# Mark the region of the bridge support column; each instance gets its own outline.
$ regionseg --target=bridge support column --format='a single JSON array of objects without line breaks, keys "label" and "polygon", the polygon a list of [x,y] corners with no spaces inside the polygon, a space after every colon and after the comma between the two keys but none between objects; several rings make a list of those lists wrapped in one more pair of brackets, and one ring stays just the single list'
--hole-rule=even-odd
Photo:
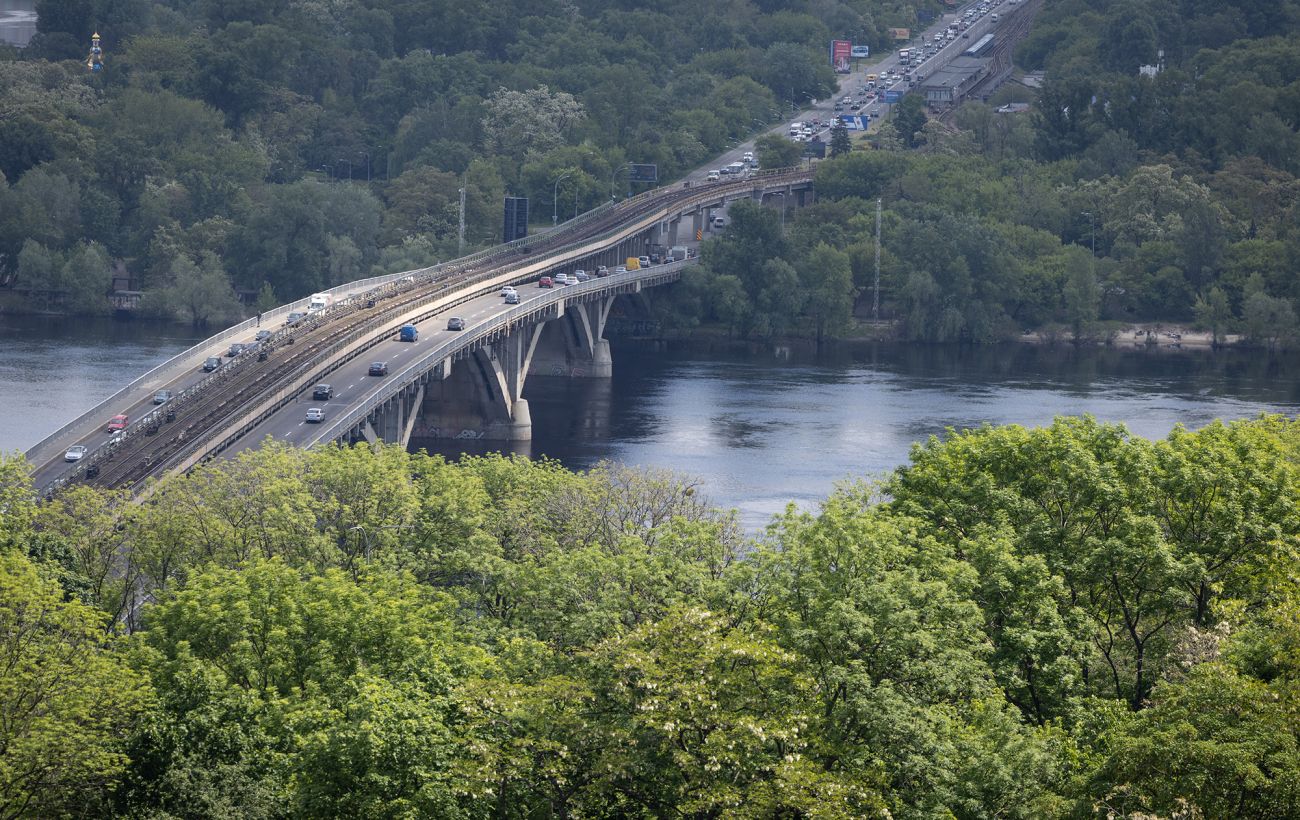
[{"label": "bridge support column", "polygon": [[610,378],[614,370],[608,341],[602,337],[615,297],[610,296],[595,301],[568,305],[560,317],[544,326],[542,340],[530,362],[531,373],[537,375],[558,375],[582,378]]},{"label": "bridge support column", "polygon": [[422,426],[408,421],[406,435],[409,440],[413,430],[418,438],[508,441],[527,441],[531,439],[531,414],[527,400],[522,397],[524,383],[543,324],[518,327],[510,334],[484,347],[476,349],[458,358],[446,377],[430,384],[422,402]]},{"label": "bridge support column", "polygon": [[361,434],[369,442],[373,444],[379,441],[406,446],[409,442],[412,430],[424,400],[425,392],[425,384],[417,382],[411,385],[385,404],[362,425]]}]

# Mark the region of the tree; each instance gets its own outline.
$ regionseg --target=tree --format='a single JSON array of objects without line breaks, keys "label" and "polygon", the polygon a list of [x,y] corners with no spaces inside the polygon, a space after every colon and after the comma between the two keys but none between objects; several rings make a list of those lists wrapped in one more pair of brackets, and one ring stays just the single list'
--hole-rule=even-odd
[{"label": "tree", "polygon": [[799,144],[779,134],[766,134],[756,139],[755,144],[756,157],[762,168],[771,169],[792,167],[798,164],[801,156],[801,148]]},{"label": "tree", "polygon": [[105,616],[76,600],[66,601],[58,584],[44,578],[30,562],[10,551],[0,554],[0,647],[6,662],[0,668],[0,812],[7,817],[79,815],[95,803],[102,789],[116,783],[128,762],[122,740],[149,701],[149,681],[126,666],[104,637]]},{"label": "tree", "polygon": [[805,309],[812,319],[818,344],[822,344],[826,337],[843,331],[850,323],[855,294],[848,254],[835,249],[824,243],[818,243],[798,267],[802,291],[805,296]]},{"label": "tree", "polygon": [[1101,291],[1094,272],[1092,259],[1083,260],[1086,251],[1079,251],[1070,254],[1068,265],[1068,277],[1064,286],[1063,295],[1066,318],[1070,325],[1075,344],[1081,344],[1090,334],[1099,315],[1101,300]]},{"label": "tree", "polygon": [[893,123],[905,145],[910,148],[918,147],[922,139],[922,133],[927,120],[924,98],[919,94],[906,94],[900,103],[895,104],[894,110]]},{"label": "tree", "polygon": [[842,121],[837,121],[831,130],[830,154],[833,159],[848,153],[852,150],[852,146],[847,128]]},{"label": "tree", "polygon": [[562,144],[570,129],[577,127],[585,116],[583,106],[568,92],[552,92],[545,84],[525,91],[512,91],[500,87],[487,101],[487,112],[482,121],[485,142],[491,152],[511,158],[516,162],[522,161],[529,152],[542,152]]},{"label": "tree", "polygon": [[1221,287],[1215,286],[1210,291],[1207,298],[1198,294],[1194,307],[1195,318],[1200,327],[1210,329],[1212,334],[1212,343],[1215,347],[1222,343],[1229,324],[1234,318],[1227,298]]},{"label": "tree", "polygon": [[[203,251],[198,264],[185,257],[176,258],[171,267],[173,283],[157,294],[152,301],[160,310],[170,313],[176,318],[188,320],[195,329],[205,327],[212,322],[226,322],[239,318],[242,309],[220,260],[211,251]],[[263,288],[269,288],[269,282]]]}]

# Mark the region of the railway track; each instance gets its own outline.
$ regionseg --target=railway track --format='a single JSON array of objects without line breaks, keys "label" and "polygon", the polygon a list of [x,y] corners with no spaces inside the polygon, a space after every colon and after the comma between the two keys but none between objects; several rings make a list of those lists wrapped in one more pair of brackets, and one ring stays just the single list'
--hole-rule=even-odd
[{"label": "railway track", "polygon": [[[1027,36],[1034,19],[1041,7],[1043,0],[1030,0],[1006,13],[1004,20],[997,30],[995,44],[990,55],[989,68],[984,77],[967,92],[966,99],[985,99],[1002,84],[1014,69],[1014,47]],[[941,118],[946,120],[951,114],[951,109]]]},{"label": "railway track", "polygon": [[[74,476],[103,487],[135,486],[216,437],[255,402],[291,387],[307,373],[323,373],[329,365],[344,362],[332,354],[369,337],[373,344],[392,328],[393,323],[421,305],[493,274],[502,275],[535,255],[603,235],[627,223],[701,194],[753,189],[754,178],[708,186],[661,189],[621,203],[571,229],[535,237],[524,246],[481,254],[422,271],[351,299],[301,325],[277,331],[265,345],[266,359],[245,353],[146,419],[146,423],[101,453]],[[761,181],[779,182],[786,177],[802,180],[807,172],[790,170],[761,173]],[[46,490],[50,494],[71,479],[64,478]],[[359,356],[368,344],[352,353]]]}]

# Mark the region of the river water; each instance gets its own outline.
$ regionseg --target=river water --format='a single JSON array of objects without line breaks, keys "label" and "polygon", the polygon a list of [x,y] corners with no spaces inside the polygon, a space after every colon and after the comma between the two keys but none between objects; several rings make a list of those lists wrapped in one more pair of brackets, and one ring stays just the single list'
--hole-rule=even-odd
[{"label": "river water", "polygon": [[[1136,435],[1161,438],[1177,423],[1196,428],[1216,418],[1244,418],[1263,412],[1295,413],[1300,407],[1300,357],[1270,357],[1258,352],[1051,348],[1027,345],[982,348],[877,344],[843,345],[823,354],[765,346],[720,350],[682,344],[656,352],[614,341],[615,378],[595,381],[530,376],[525,389],[534,423],[534,440],[517,450],[533,456],[548,455],[578,470],[606,458],[633,465],[668,467],[696,477],[716,504],[737,509],[746,528],[757,531],[790,501],[810,508],[841,480],[877,477],[906,461],[912,443],[951,428],[1012,423],[1040,426],[1060,414],[1090,413],[1105,421],[1125,422]],[[0,317],[0,451],[23,450],[143,372],[197,340],[189,328],[114,321]],[[475,442],[416,442],[450,457],[475,448]]]}]

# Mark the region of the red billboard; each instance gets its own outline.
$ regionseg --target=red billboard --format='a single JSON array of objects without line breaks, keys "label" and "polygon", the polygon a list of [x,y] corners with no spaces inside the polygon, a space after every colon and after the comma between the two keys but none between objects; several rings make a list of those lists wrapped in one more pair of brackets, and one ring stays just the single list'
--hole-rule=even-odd
[{"label": "red billboard", "polygon": [[852,42],[845,40],[833,40],[831,43],[830,54],[832,67],[839,73],[848,73],[850,69]]}]

